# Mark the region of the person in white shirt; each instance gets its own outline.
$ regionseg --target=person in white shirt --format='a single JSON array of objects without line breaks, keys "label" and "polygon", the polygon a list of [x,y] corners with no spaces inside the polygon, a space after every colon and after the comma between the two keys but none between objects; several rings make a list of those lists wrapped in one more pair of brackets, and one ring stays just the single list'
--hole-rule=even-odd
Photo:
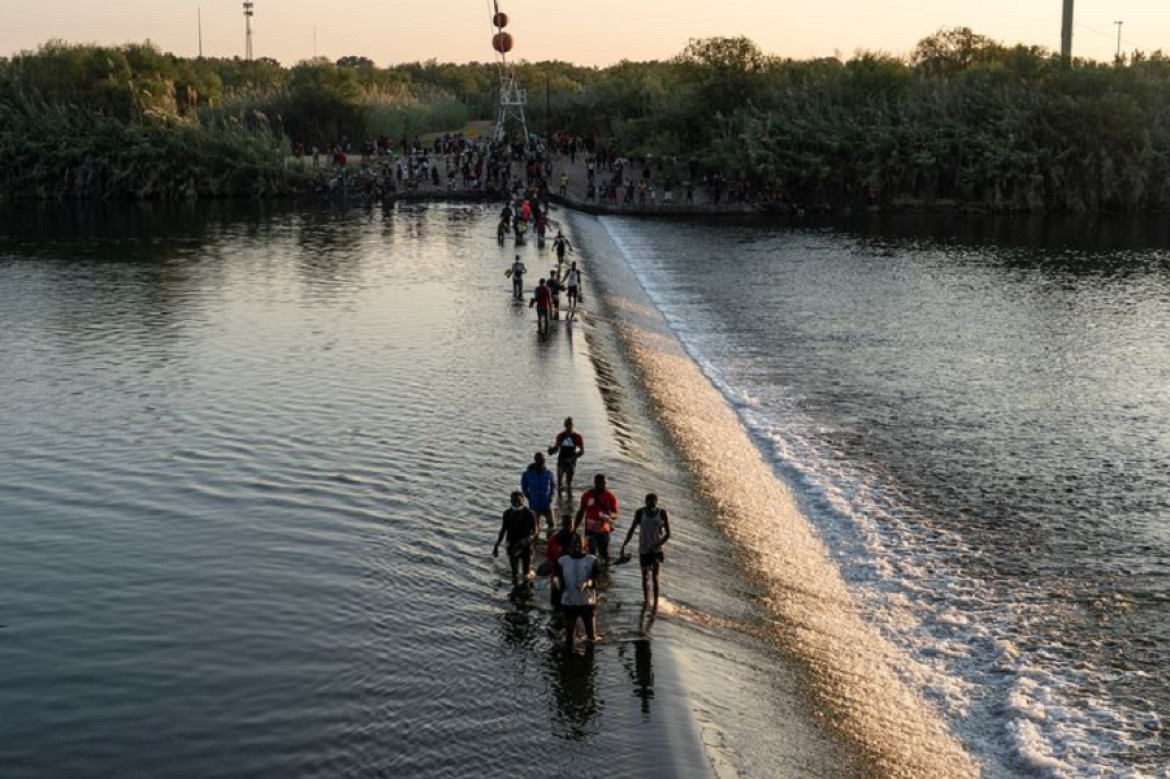
[{"label": "person in white shirt", "polygon": [[597,557],[586,553],[584,539],[574,532],[570,545],[570,553],[561,556],[557,562],[558,569],[555,575],[561,590],[561,604],[565,627],[565,647],[569,652],[573,649],[577,618],[583,621],[587,642],[594,643],[599,639],[596,628],[597,581],[600,575]]},{"label": "person in white shirt", "polygon": [[523,299],[523,277],[527,270],[525,265],[517,254],[514,262],[511,267],[511,275],[513,287],[513,296],[517,299]]},{"label": "person in white shirt", "polygon": [[567,290],[567,302],[569,310],[569,320],[573,319],[576,307],[580,300],[581,271],[577,268],[577,263],[573,262],[564,279]]}]

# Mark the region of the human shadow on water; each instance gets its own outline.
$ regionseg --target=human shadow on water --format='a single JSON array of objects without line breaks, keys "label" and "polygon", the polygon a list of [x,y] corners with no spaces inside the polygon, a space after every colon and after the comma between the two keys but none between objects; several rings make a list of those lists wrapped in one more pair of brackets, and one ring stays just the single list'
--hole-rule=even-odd
[{"label": "human shadow on water", "polygon": [[500,611],[499,615],[504,643],[516,649],[532,650],[539,639],[541,614],[534,601],[534,595],[531,583],[522,583],[512,587],[507,597],[510,605]]},{"label": "human shadow on water", "polygon": [[599,729],[597,721],[605,705],[598,697],[597,665],[593,645],[587,645],[580,651],[571,651],[555,644],[549,653],[546,668],[553,710],[551,717],[554,735],[567,740],[582,741],[595,734]]},{"label": "human shadow on water", "polygon": [[[633,692],[641,701],[641,712],[648,716],[651,710],[651,702],[654,697],[654,675],[652,657],[652,643],[647,635],[655,619],[655,612],[644,608],[640,620],[641,638],[619,645],[619,656],[633,684]],[[633,658],[630,657],[630,646],[633,646]]]}]

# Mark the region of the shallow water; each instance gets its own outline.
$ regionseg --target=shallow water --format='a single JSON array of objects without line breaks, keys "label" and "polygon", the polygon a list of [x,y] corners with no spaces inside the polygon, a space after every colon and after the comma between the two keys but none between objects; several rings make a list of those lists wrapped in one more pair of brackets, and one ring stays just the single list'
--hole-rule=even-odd
[{"label": "shallow water", "polygon": [[827,228],[647,222],[608,217],[601,222],[651,299],[711,381],[719,388],[832,552],[876,632],[906,654],[901,678],[936,708],[991,775],[1165,775],[1170,762],[1162,718],[1170,706],[1170,465],[1170,373],[1170,258],[1164,226],[1134,221],[894,221]]},{"label": "shallow water", "polygon": [[[744,624],[757,619],[723,540],[703,516],[600,316],[592,324],[537,337],[528,309],[512,305],[503,273],[512,257],[494,244],[494,211],[477,206],[431,204],[382,210],[286,210],[263,207],[27,209],[0,214],[0,593],[0,772],[6,777],[414,776],[620,774],[821,776],[852,764],[834,740],[811,724],[799,676]],[[640,615],[638,575],[629,565],[611,573],[600,625],[608,640],[594,651],[567,656],[552,647],[545,584],[514,592],[504,564],[489,557],[502,509],[532,451],[547,444],[569,412],[587,437],[586,471],[607,470],[629,517],[642,492],[655,488],[675,513],[677,540],[663,579],[667,602],[653,625]],[[530,246],[525,259],[534,270],[547,260]]]}]

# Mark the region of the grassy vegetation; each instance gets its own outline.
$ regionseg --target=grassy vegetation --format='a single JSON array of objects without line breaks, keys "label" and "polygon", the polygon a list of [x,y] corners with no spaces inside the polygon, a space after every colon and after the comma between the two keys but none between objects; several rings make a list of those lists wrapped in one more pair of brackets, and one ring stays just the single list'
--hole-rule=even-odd
[{"label": "grassy vegetation", "polygon": [[[749,184],[755,192],[781,191],[803,202],[912,198],[927,202],[955,201],[995,209],[1076,211],[1166,209],[1170,202],[1170,60],[1159,52],[1107,64],[1079,61],[1066,68],[1057,56],[1039,47],[1006,46],[962,28],[928,36],[906,59],[864,51],[847,60],[796,61],[768,56],[744,38],[695,40],[674,59],[589,68],[562,62],[516,63],[517,74],[529,90],[529,127],[595,137],[630,156],[677,160]],[[182,59],[143,44],[118,48],[53,44],[0,62],[0,177],[7,195],[47,197],[178,197],[270,194],[296,187],[282,160],[291,140],[323,147],[334,141],[408,137],[463,127],[467,121],[491,119],[497,75],[493,63],[412,63],[381,69],[362,57],[305,61],[288,69],[271,60]]]}]

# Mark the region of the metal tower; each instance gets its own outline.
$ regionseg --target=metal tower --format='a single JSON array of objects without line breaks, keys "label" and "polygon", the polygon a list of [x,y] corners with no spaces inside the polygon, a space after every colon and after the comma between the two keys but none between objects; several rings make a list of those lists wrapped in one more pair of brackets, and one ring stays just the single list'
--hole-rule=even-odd
[{"label": "metal tower", "polygon": [[1063,62],[1066,66],[1071,64],[1072,60],[1072,47],[1074,16],[1074,0],[1063,0],[1062,28],[1061,33],[1061,57]]},{"label": "metal tower", "polygon": [[527,143],[528,133],[524,110],[527,99],[526,92],[521,86],[508,62],[507,54],[511,51],[513,44],[513,37],[503,29],[509,24],[507,15],[499,11],[498,0],[493,0],[494,15],[490,18],[494,31],[493,40],[493,48],[496,52],[500,84],[499,93],[499,111],[493,139],[497,141],[507,138],[510,123],[513,127],[518,124],[524,140]]},{"label": "metal tower", "polygon": [[244,0],[243,5],[245,21],[246,42],[245,53],[246,60],[251,61],[253,58],[252,33],[251,21],[254,14],[253,8],[254,4],[253,0]]}]

